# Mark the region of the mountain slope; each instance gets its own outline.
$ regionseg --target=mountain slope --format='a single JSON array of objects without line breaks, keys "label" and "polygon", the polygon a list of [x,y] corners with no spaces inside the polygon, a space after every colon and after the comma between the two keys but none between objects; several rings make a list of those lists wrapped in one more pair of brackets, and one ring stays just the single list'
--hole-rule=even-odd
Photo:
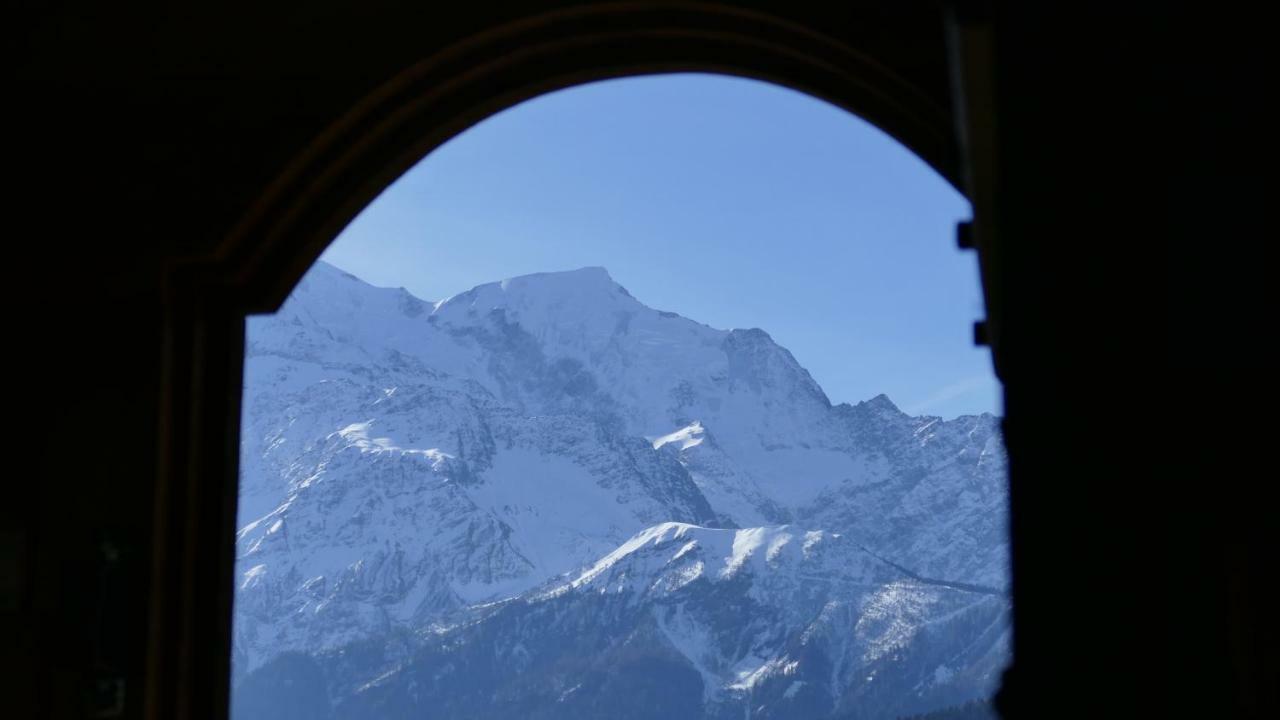
[{"label": "mountain slope", "polygon": [[[527,641],[556,649],[556,628],[628,647],[623,656],[652,660],[700,690],[683,699],[711,712],[727,712],[783,681],[742,687],[738,674],[754,661],[761,683],[793,653],[806,653],[804,684],[782,687],[777,713],[830,712],[878,697],[878,687],[912,682],[913,712],[980,696],[1005,656],[1004,458],[995,417],[912,418],[882,396],[856,405],[833,405],[796,359],[761,330],[718,330],[641,304],[599,268],[528,276],[485,285],[441,302],[422,302],[402,290],[375,288],[319,262],[277,315],[250,320],[247,342],[235,642],[236,684],[245,692],[292,656],[319,665],[336,708],[360,708],[421,667],[458,661],[456,647],[502,641],[512,622],[531,632]],[[883,611],[910,640],[882,662],[847,636]],[[754,541],[780,544],[772,565],[768,549],[746,553],[742,572],[710,572]],[[672,638],[713,637],[714,661]],[[893,681],[870,685],[853,677],[873,665]],[[717,603],[732,601],[745,612],[712,620]],[[486,673],[528,672],[495,660]],[[674,560],[667,551],[686,536],[686,555]],[[512,696],[524,711],[539,705],[533,696]],[[610,584],[620,573],[646,582]],[[670,569],[692,575],[680,585]],[[695,623],[673,635],[671,623]]]}]

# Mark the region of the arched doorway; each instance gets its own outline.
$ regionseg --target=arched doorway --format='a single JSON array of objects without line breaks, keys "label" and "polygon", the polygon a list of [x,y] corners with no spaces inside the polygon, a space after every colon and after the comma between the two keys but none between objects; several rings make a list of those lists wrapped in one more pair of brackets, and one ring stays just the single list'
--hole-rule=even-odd
[{"label": "arched doorway", "polygon": [[[789,90],[724,76],[663,76],[587,85],[546,95],[484,121],[422,161],[363,212],[329,251],[333,261],[387,287],[378,289],[323,262],[312,269],[278,315],[251,321],[245,399],[237,610],[237,720],[272,716],[317,697],[332,697],[338,712],[373,717],[448,706],[461,715],[586,713],[625,703],[599,674],[628,676],[634,717],[736,715],[751,708],[779,717],[898,716],[990,699],[1008,653],[1003,453],[994,416],[931,411],[964,359],[991,375],[965,333],[979,302],[973,260],[950,246],[952,227],[967,212],[954,192],[907,151],[847,114]],[[940,324],[949,327],[950,351],[931,371],[907,373],[905,348]],[[559,667],[535,683],[565,692],[556,701],[494,688],[537,667]],[[796,332],[807,321],[876,350],[808,346]],[[674,582],[679,592],[600,603],[589,589],[623,593],[622,585]],[[430,692],[425,674],[460,662],[471,670]],[[831,365],[858,365],[866,390],[841,388]],[[880,320],[903,330],[902,347],[873,339]],[[719,546],[734,547],[731,563],[713,571]],[[737,618],[714,617],[722,602],[741,608]],[[418,239],[401,248],[382,242],[407,233]],[[703,288],[702,294],[662,295],[673,287]],[[467,699],[463,687],[505,700]],[[454,654],[458,643],[476,647],[477,657]]]},{"label": "arched doorway", "polygon": [[[235,432],[219,433],[205,424],[211,415],[235,414],[219,388],[238,379],[239,345],[227,345],[221,328],[238,326],[244,314],[276,308],[295,281],[341,227],[383,187],[426,152],[479,119],[529,96],[588,80],[667,71],[712,71],[765,79],[809,92],[853,111],[884,128],[954,182],[959,176],[959,150],[951,127],[941,38],[929,31],[917,46],[896,51],[877,46],[870,28],[855,43],[834,40],[801,25],[753,12],[717,7],[610,6],[552,12],[480,34],[427,59],[365,98],[299,155],[258,200],[214,256],[175,266],[169,276],[170,336],[166,380],[178,390],[166,402],[169,436],[164,447],[162,480],[180,518],[157,561],[167,572],[191,577],[167,582],[200,587],[214,614],[226,619],[230,595],[209,576],[177,565],[177,557],[199,556],[229,573],[232,559],[225,546],[211,544],[207,527],[228,538],[233,531],[231,470],[224,451]],[[204,637],[203,647],[226,646],[227,625],[201,626],[195,607],[173,611],[158,609],[160,625],[184,628],[182,638]],[[189,644],[165,646],[151,667],[154,681],[163,687],[165,677],[219,665],[216,661],[192,658]],[[911,50],[924,51],[933,72],[898,74]],[[895,18],[902,27],[921,27],[920,17]],[[171,700],[185,706],[193,696],[176,695]]]}]

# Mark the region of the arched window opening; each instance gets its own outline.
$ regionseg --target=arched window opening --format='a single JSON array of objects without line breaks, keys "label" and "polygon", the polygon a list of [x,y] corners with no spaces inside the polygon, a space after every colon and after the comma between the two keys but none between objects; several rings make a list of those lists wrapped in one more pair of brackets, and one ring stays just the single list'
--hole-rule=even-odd
[{"label": "arched window opening", "polygon": [[374,719],[411,716],[567,718],[896,718],[928,713],[982,713],[1010,656],[1005,468],[990,361],[971,345],[969,329],[981,310],[976,264],[951,244],[952,227],[969,213],[964,199],[909,151],[854,116],[800,93],[755,81],[707,75],[669,75],[592,83],[536,98],[484,121],[442,146],[392,185],[348,227],[275,315],[250,319],[246,345],[233,649],[233,720],[291,716]]}]

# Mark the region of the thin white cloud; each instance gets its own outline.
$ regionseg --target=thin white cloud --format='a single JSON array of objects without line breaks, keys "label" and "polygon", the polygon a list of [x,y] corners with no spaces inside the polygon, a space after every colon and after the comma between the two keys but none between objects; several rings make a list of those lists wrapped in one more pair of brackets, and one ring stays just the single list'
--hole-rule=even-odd
[{"label": "thin white cloud", "polygon": [[963,396],[981,388],[989,382],[989,377],[984,375],[977,375],[962,379],[946,385],[939,389],[922,401],[904,409],[908,414],[917,415],[925,412],[937,406],[959,397]]}]

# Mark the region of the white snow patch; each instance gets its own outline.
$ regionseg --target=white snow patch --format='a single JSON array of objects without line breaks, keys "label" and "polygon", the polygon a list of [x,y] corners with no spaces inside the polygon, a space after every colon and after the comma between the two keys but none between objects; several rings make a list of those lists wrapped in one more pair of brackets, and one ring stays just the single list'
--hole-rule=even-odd
[{"label": "white snow patch", "polygon": [[243,580],[239,589],[245,590],[258,584],[263,581],[267,573],[267,566],[264,564],[258,564],[245,571],[242,575]]},{"label": "white snow patch", "polygon": [[659,449],[669,444],[677,444],[678,450],[683,451],[698,446],[703,442],[704,431],[700,421],[696,421],[691,424],[672,433],[651,440],[652,446],[655,450]]}]

